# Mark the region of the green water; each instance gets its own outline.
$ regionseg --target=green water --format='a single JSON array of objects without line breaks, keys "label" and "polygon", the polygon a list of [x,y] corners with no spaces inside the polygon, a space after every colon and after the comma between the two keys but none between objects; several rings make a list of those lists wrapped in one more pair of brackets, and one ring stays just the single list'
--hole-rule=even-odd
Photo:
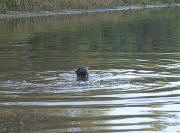
[{"label": "green water", "polygon": [[[35,133],[88,132],[96,133],[103,132],[124,132],[141,133],[180,132],[180,57],[180,8],[165,8],[163,9],[152,9],[108,12],[104,13],[94,13],[74,15],[61,15],[45,17],[13,18],[8,18],[0,19],[0,133]],[[86,83],[76,81],[75,70],[80,66],[85,66],[89,67],[90,75],[90,81]]]}]

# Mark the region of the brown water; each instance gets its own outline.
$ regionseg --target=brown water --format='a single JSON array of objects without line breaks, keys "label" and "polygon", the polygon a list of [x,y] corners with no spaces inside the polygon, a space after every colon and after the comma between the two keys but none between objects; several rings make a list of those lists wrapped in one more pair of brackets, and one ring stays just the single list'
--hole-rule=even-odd
[{"label": "brown water", "polygon": [[[133,132],[151,133],[170,132],[180,132],[180,68],[180,8],[167,8],[165,9],[150,9],[103,13],[96,13],[73,15],[64,15],[44,17],[16,18],[9,19],[9,18],[0,19],[0,133],[50,133],[73,132],[89,132],[93,133],[98,132]],[[90,81],[86,83],[76,81],[75,70],[80,66],[85,66],[89,67],[90,73]]]}]

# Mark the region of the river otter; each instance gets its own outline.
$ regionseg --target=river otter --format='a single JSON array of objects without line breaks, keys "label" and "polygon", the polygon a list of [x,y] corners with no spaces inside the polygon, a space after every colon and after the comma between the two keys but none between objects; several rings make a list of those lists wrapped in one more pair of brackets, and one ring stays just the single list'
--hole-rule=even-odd
[{"label": "river otter", "polygon": [[77,81],[88,81],[89,79],[88,69],[85,67],[79,67],[76,71],[77,77]]}]

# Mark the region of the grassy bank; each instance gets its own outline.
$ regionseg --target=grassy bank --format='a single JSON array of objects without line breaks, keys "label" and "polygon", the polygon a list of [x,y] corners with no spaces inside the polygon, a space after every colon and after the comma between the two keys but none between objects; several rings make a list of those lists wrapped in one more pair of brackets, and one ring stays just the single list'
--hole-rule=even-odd
[{"label": "grassy bank", "polygon": [[3,13],[7,12],[8,11],[33,11],[35,12],[44,10],[49,11],[55,10],[82,9],[87,9],[106,8],[111,8],[117,6],[130,5],[155,4],[174,3],[180,3],[180,0],[1,0],[0,3],[0,12]]}]

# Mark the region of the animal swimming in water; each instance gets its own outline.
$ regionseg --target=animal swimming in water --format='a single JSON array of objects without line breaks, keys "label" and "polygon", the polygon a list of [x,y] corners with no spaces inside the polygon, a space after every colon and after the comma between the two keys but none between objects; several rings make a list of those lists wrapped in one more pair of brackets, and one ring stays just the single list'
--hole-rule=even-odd
[{"label": "animal swimming in water", "polygon": [[79,67],[76,71],[77,77],[77,81],[88,81],[89,80],[89,76],[88,69],[87,68],[83,66],[84,67]]}]

